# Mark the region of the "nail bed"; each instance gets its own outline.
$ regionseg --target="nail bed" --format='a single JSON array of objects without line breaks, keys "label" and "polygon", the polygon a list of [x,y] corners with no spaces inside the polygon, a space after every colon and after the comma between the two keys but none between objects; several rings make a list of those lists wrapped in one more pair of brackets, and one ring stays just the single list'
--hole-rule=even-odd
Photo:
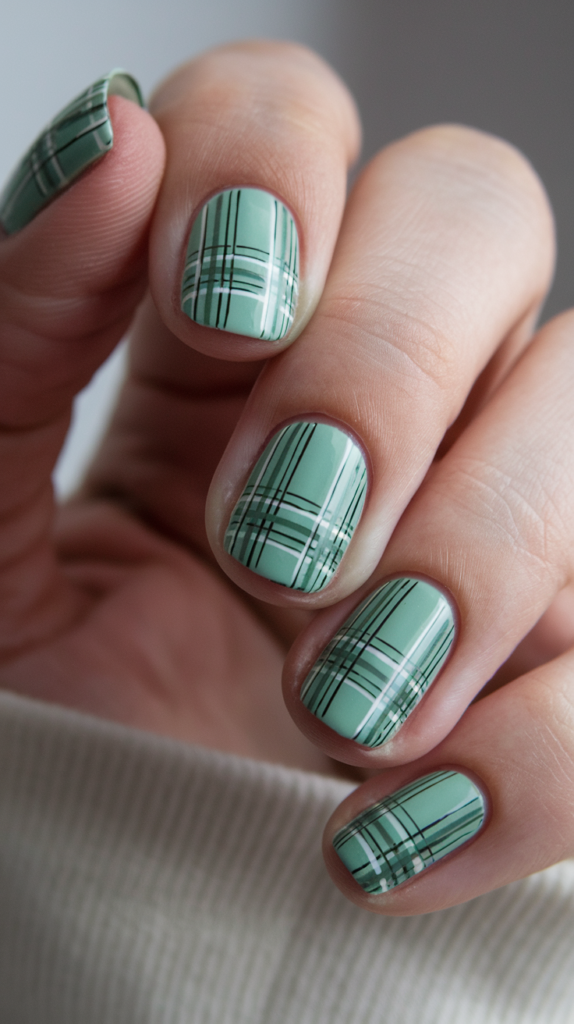
[{"label": "nail bed", "polygon": [[298,295],[299,273],[298,238],[295,223],[288,209],[271,193],[256,188],[235,188],[220,192],[205,203],[194,220],[188,241],[181,290],[181,310],[191,319],[201,325],[268,341],[280,341],[292,326]]},{"label": "nail bed", "polygon": [[331,424],[303,421],[289,424],[273,437],[258,460],[234,509],[225,535],[224,546],[228,554],[257,574],[290,588],[310,593],[321,590],[330,582],[346,551],[362,513],[367,488],[367,470],[361,450],[349,435]]},{"label": "nail bed", "polygon": [[303,683],[300,694],[301,701],[315,716],[339,735],[371,748],[381,745],[391,739],[401,727],[427,691],[444,664],[454,641],[455,625],[451,606],[441,590],[418,578],[405,576],[388,582],[369,595],[342,625],[317,660]]},{"label": "nail bed", "polygon": [[384,893],[408,880],[465,843],[481,829],[485,816],[485,801],[480,791],[465,774],[451,770],[442,770],[418,779],[383,799],[364,811],[335,834],[333,844],[336,853],[362,889],[369,894]]}]

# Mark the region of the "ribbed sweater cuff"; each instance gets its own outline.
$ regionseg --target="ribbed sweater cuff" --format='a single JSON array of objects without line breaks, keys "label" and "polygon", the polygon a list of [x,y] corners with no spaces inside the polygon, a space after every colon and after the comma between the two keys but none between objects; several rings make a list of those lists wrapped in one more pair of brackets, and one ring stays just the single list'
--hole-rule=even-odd
[{"label": "ribbed sweater cuff", "polygon": [[9,1024],[411,1024],[564,1024],[573,1020],[574,867],[568,863],[455,909],[419,918],[378,918],[349,905],[328,880],[320,854],[320,837],[325,820],[350,787],[336,781],[181,744],[6,694],[0,697],[0,1020]]}]

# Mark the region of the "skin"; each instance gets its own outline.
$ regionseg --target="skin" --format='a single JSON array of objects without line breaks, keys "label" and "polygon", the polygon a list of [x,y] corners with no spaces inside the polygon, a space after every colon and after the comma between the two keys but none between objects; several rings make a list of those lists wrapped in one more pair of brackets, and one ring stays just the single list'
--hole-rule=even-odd
[{"label": "skin", "polygon": [[[0,685],[9,690],[201,745],[310,770],[366,779],[338,809],[326,829],[325,854],[330,872],[347,897],[380,914],[416,914],[447,907],[554,863],[574,852],[574,634],[571,597],[573,516],[572,312],[535,331],[536,318],[551,280],[554,257],[553,220],[543,188],[526,159],[501,140],[466,128],[445,125],[420,131],[383,150],[366,168],[345,204],[347,170],[359,151],[359,125],[352,99],[331,70],[307,50],[289,45],[251,42],[213,51],[179,70],[159,88],[148,113],[117,96],[110,99],[115,148],[18,234],[0,241],[0,569]],[[223,536],[234,503],[265,440],[285,420],[315,415],[353,432],[366,453],[371,481],[364,514],[336,578],[313,596],[291,592],[251,573],[224,553]],[[297,700],[302,678],[339,623],[378,581],[404,572],[434,580],[452,596],[460,624],[453,656],[405,726],[386,747],[369,751],[329,732]],[[217,190],[239,185],[267,188],[286,202],[298,225],[301,248],[301,295],[293,331],[277,346],[199,327],[180,313],[178,294],[189,226],[198,207]],[[332,833],[358,812],[417,776],[447,765],[466,771],[483,787],[489,806],[488,824],[472,843],[393,892],[366,898],[330,849]],[[66,432],[73,398],[135,318],[129,373],[108,435],[81,491],[64,509],[53,505],[50,474]],[[279,684],[287,648],[298,637],[284,665],[284,706]]]}]

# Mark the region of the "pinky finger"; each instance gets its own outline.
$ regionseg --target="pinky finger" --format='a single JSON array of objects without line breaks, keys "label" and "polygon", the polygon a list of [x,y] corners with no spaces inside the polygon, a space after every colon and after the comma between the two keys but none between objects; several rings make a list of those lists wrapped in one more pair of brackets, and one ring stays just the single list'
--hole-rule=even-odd
[{"label": "pinky finger", "polygon": [[564,655],[472,705],[446,740],[424,758],[374,777],[353,792],[337,809],[326,828],[324,850],[328,868],[338,886],[352,901],[375,912],[393,915],[421,914],[453,906],[555,864],[574,854],[574,649]]}]

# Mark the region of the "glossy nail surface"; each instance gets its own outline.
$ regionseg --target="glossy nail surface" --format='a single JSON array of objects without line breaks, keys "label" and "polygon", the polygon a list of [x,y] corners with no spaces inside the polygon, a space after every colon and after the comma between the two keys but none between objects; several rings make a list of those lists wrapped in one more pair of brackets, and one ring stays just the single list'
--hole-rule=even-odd
[{"label": "glossy nail surface", "polygon": [[228,189],[216,195],[205,204],[194,221],[188,243],[181,293],[181,308],[186,315],[199,324],[263,340],[276,341],[282,339],[291,327],[297,301],[299,273],[298,264],[298,238],[294,220],[287,208],[273,195],[265,191],[251,188]]},{"label": "glossy nail surface", "polygon": [[443,770],[418,779],[374,805],[337,832],[333,840],[334,850],[366,893],[382,893],[399,885],[459,847],[477,833],[485,819],[485,803],[481,792],[464,774],[450,770]]},{"label": "glossy nail surface", "polygon": [[225,538],[225,550],[252,571],[284,586],[310,593],[318,591],[328,584],[337,569],[351,539],[364,505],[367,483],[366,465],[361,451],[349,435],[328,423],[298,422],[287,425],[273,437],[260,457],[232,514]]},{"label": "glossy nail surface", "polygon": [[63,191],[95,161],[100,158],[113,147],[113,131],[107,104],[108,95],[120,95],[143,106],[143,101],[139,87],[133,78],[123,71],[114,71],[100,79],[60,112],[35,141],[11,176],[0,197],[0,222],[7,234],[13,234],[24,227],[50,202]]},{"label": "glossy nail surface", "polygon": [[345,622],[324,650],[303,683],[300,696],[303,703],[313,714],[340,735],[370,747],[376,747],[386,742],[397,732],[434,680],[448,655],[454,639],[454,621],[451,607],[441,591],[424,581],[410,577],[403,577],[389,582],[368,596]]}]

